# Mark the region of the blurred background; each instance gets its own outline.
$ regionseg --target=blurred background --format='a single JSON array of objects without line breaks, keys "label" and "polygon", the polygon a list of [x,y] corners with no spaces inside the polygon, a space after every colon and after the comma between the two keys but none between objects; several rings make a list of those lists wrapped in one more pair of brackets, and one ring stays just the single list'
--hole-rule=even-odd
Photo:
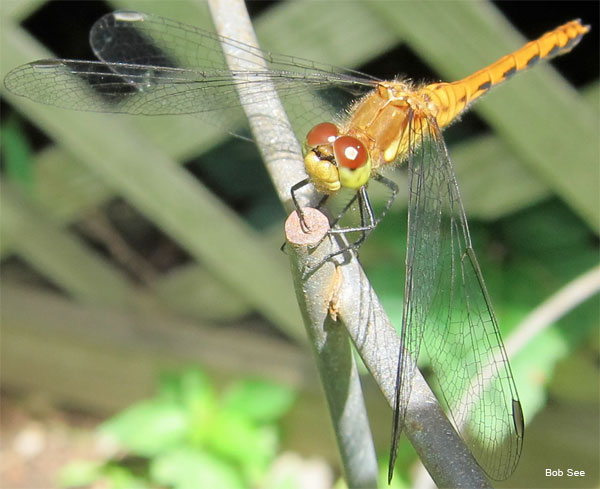
[{"label": "blurred background", "polygon": [[[328,415],[294,295],[287,257],[280,251],[285,215],[255,147],[193,117],[140,117],[72,112],[32,103],[12,95],[1,86],[1,257],[2,385],[0,486],[9,488],[88,487],[304,487],[333,487],[341,473]],[[531,327],[526,317],[557,292],[598,265],[599,199],[599,3],[593,2],[269,2],[248,2],[261,48],[360,70],[383,79],[404,75],[416,81],[453,81],[469,74],[568,20],[580,18],[593,29],[572,52],[520,75],[490,93],[445,132],[479,258],[506,343]],[[497,487],[596,487],[599,482],[599,307],[597,294],[585,301],[585,284],[567,302],[564,314],[515,347],[510,359],[527,422],[523,456],[514,476]],[[0,76],[23,63],[50,56],[94,60],[87,36],[94,21],[116,8],[127,8],[161,15],[193,25],[211,27],[205,4],[191,1],[3,1],[0,5]],[[400,324],[406,227],[406,191],[361,250],[361,261],[395,324]],[[376,447],[384,467],[388,449],[391,411],[367,374],[363,380]],[[412,447],[403,439],[393,487],[422,487]],[[583,477],[545,477],[546,468],[584,470]],[[180,479],[199,470],[203,466],[203,480]],[[394,177],[405,186],[405,175],[400,168]]]}]

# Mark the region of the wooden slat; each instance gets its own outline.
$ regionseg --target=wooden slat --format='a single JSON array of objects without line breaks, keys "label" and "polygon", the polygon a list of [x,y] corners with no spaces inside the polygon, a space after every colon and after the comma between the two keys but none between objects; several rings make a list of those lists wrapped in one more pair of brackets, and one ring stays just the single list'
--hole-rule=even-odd
[{"label": "wooden slat", "polygon": [[[156,224],[169,234],[210,270],[292,337],[304,341],[300,319],[288,274],[286,259],[277,249],[266,249],[261,238],[198,183],[194,181],[165,154],[144,138],[123,117],[62,111],[10,97],[11,101],[39,123],[56,141],[65,146],[103,179]],[[29,37],[3,19],[2,40],[3,55],[2,76],[7,68],[44,55]]]},{"label": "wooden slat", "polygon": [[[37,155],[34,167],[36,191],[31,195],[21,195],[8,206],[2,225],[2,236],[0,256],[5,257],[16,252],[37,269],[40,264],[43,272],[47,267],[42,265],[47,262],[60,269],[60,275],[77,275],[89,272],[88,267],[74,266],[79,265],[72,256],[65,257],[64,241],[70,243],[68,247],[76,247],[79,254],[89,255],[86,260],[95,263],[98,259],[93,251],[85,248],[75,236],[62,231],[61,227],[77,220],[86,212],[113,197],[113,193],[98,179],[66,153],[54,146]],[[234,293],[196,264],[179,267],[167,276],[158,280],[148,292],[158,294],[157,299],[178,311],[190,316],[207,319],[230,321],[249,313],[252,308]],[[99,290],[100,294],[95,297],[96,302],[115,304],[113,294],[123,294],[123,287],[108,287],[104,280],[91,276],[75,281],[62,279],[59,284],[76,297],[83,294],[88,300],[92,299],[90,292],[97,287],[107,287]],[[119,305],[133,298],[130,293],[119,298]],[[78,292],[78,283],[85,283],[85,289]],[[54,235],[57,246],[51,246],[49,242]],[[35,197],[36,202],[29,202],[30,197]],[[9,194],[3,198],[11,199]],[[50,274],[51,281],[55,274]],[[120,277],[119,281],[127,282]]]},{"label": "wooden slat", "polygon": [[59,228],[42,212],[26,202],[19,194],[4,183],[0,188],[0,201],[2,210],[1,231],[2,236],[19,243],[19,255],[56,285],[63,288],[68,294],[77,300],[87,303],[106,304],[114,306],[121,306],[130,301],[135,290],[114,266],[91,251],[76,237]]},{"label": "wooden slat", "polygon": [[225,321],[232,321],[240,319],[251,312],[251,307],[240,296],[223,284],[209,275],[207,271],[196,265],[191,265],[179,268],[157,281],[153,289],[159,297],[167,303],[170,308],[187,316],[206,320]]},{"label": "wooden slat", "polygon": [[259,376],[309,390],[318,384],[304,352],[286,342],[244,331],[243,327],[232,329],[213,327],[210,323],[192,324],[157,310],[145,312],[123,312],[78,304],[53,294],[2,281],[1,285],[2,307],[0,314],[2,325],[2,368],[0,372],[2,384],[6,389],[31,390],[62,402],[94,410],[117,410],[152,393],[157,376],[164,370],[197,365],[218,376]]}]

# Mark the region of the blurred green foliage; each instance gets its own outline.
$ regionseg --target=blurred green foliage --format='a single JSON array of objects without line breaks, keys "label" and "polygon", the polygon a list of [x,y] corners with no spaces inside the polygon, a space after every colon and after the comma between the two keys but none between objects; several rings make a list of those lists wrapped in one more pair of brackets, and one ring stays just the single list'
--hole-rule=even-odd
[{"label": "blurred green foliage", "polygon": [[24,131],[22,125],[20,118],[13,114],[6,121],[2,123],[1,129],[2,139],[2,160],[4,168],[4,173],[6,178],[28,192],[33,191],[34,179],[32,149]]},{"label": "blurred green foliage", "polygon": [[73,462],[62,469],[59,478],[61,487],[77,487],[101,480],[111,489],[132,489],[146,487],[156,487],[178,489],[232,489],[256,486],[262,479],[278,453],[280,438],[278,423],[294,402],[295,394],[290,388],[260,380],[242,380],[231,385],[222,395],[218,395],[206,375],[193,368],[180,373],[163,375],[156,397],[135,404],[107,421],[99,429],[99,434],[113,440],[120,448],[120,456],[104,462]]}]

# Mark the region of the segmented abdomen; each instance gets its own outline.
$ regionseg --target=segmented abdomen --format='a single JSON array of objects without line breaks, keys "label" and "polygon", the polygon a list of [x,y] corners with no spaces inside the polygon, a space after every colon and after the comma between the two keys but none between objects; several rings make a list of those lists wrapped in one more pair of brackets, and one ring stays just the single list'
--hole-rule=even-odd
[{"label": "segmented abdomen", "polygon": [[507,80],[513,75],[536,64],[539,60],[552,58],[568,52],[578,44],[584,34],[588,32],[590,28],[581,24],[580,20],[574,20],[559,27],[526,44],[518,50],[501,58],[494,63],[461,80],[450,83],[438,83],[429,85],[422,89],[423,93],[428,95],[438,108],[436,118],[439,126],[444,127],[450,123],[471,103],[485,93],[492,87]]}]

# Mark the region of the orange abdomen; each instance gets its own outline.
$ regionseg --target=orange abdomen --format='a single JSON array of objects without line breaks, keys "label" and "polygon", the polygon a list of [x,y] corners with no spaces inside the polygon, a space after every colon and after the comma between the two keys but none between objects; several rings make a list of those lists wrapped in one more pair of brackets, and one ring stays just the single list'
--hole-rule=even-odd
[{"label": "orange abdomen", "polygon": [[422,89],[423,93],[428,95],[438,108],[436,116],[439,127],[444,127],[450,123],[471,103],[485,93],[492,87],[506,80],[516,73],[535,65],[539,60],[548,59],[568,52],[579,43],[583,35],[589,31],[589,26],[583,26],[578,19],[567,23],[545,34],[538,39],[528,43],[518,50],[503,57],[494,63],[461,80],[451,83],[437,83],[429,85]]}]

